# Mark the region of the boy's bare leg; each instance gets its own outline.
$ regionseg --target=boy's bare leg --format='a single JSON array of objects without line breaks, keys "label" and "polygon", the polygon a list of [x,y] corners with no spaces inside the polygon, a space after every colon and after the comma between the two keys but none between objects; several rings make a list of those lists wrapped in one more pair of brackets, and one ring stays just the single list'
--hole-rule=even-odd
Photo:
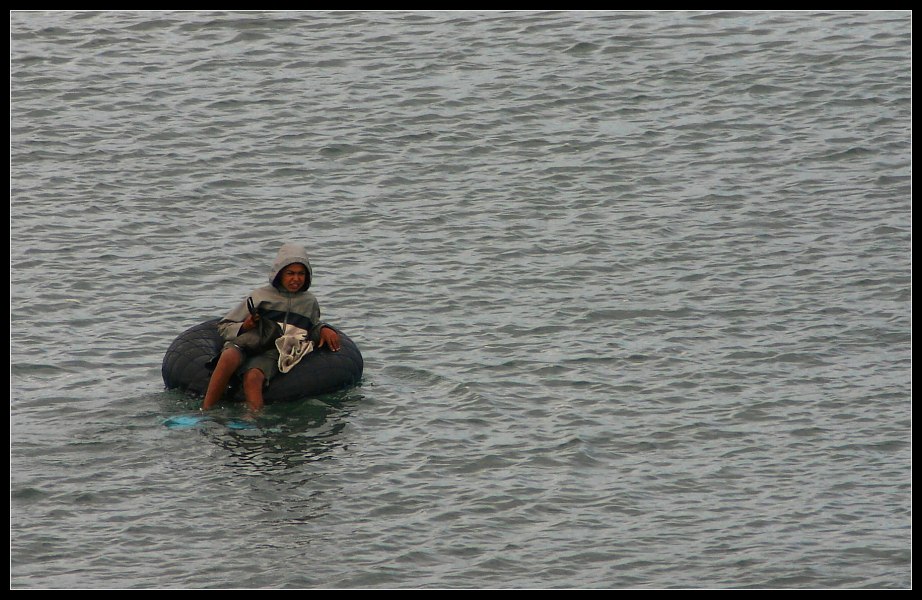
[{"label": "boy's bare leg", "polygon": [[263,388],[265,381],[265,374],[259,369],[254,368],[249,370],[244,373],[243,380],[243,387],[244,393],[248,407],[251,413],[257,413],[262,409],[264,404],[263,395]]},{"label": "boy's bare leg", "polygon": [[212,374],[205,396],[202,406],[202,410],[207,410],[211,408],[220,401],[232,377],[243,361],[243,355],[237,348],[226,348],[220,356],[217,364]]}]

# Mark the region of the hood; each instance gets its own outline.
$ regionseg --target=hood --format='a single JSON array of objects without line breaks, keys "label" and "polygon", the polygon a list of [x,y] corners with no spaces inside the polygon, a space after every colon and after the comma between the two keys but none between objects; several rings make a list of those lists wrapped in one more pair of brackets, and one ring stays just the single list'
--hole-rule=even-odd
[{"label": "hood", "polygon": [[281,271],[290,264],[297,263],[303,264],[307,270],[307,276],[305,284],[299,292],[305,291],[310,287],[312,280],[312,269],[306,252],[302,245],[287,243],[281,247],[269,273],[269,280],[272,285],[277,287],[278,279]]}]

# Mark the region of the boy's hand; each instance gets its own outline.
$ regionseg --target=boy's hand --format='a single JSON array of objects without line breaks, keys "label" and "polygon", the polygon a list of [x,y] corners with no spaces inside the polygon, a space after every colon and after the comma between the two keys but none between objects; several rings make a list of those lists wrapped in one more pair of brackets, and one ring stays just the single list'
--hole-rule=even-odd
[{"label": "boy's hand", "polygon": [[328,327],[323,327],[320,332],[320,339],[318,347],[328,346],[333,352],[339,351],[341,347],[339,336],[336,331]]},{"label": "boy's hand", "polygon": [[248,331],[256,327],[256,323],[259,319],[258,315],[250,314],[241,325],[241,331]]}]

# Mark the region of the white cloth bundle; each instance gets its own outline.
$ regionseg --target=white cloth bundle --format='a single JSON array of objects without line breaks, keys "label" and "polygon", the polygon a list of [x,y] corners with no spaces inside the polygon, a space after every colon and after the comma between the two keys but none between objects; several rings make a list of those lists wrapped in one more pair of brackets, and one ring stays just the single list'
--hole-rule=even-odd
[{"label": "white cloth bundle", "polygon": [[298,364],[303,357],[313,351],[313,342],[307,339],[307,331],[291,325],[287,325],[282,335],[274,342],[279,352],[278,368],[281,373],[287,373]]}]

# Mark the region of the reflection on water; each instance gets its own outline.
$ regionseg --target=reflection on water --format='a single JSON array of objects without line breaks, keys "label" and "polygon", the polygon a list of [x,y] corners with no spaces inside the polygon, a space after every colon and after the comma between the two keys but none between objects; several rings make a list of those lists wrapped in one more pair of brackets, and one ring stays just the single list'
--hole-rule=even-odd
[{"label": "reflection on water", "polygon": [[296,402],[269,404],[258,416],[249,415],[243,403],[231,403],[203,414],[196,408],[201,400],[174,392],[163,393],[170,398],[182,396],[177,404],[190,412],[165,416],[164,425],[171,429],[196,431],[207,440],[227,451],[228,460],[226,466],[241,475],[266,475],[276,472],[286,473],[297,472],[296,468],[304,464],[331,458],[335,452],[345,447],[339,435],[347,426],[354,410],[361,405],[363,397],[359,390],[348,390],[342,392]]}]

